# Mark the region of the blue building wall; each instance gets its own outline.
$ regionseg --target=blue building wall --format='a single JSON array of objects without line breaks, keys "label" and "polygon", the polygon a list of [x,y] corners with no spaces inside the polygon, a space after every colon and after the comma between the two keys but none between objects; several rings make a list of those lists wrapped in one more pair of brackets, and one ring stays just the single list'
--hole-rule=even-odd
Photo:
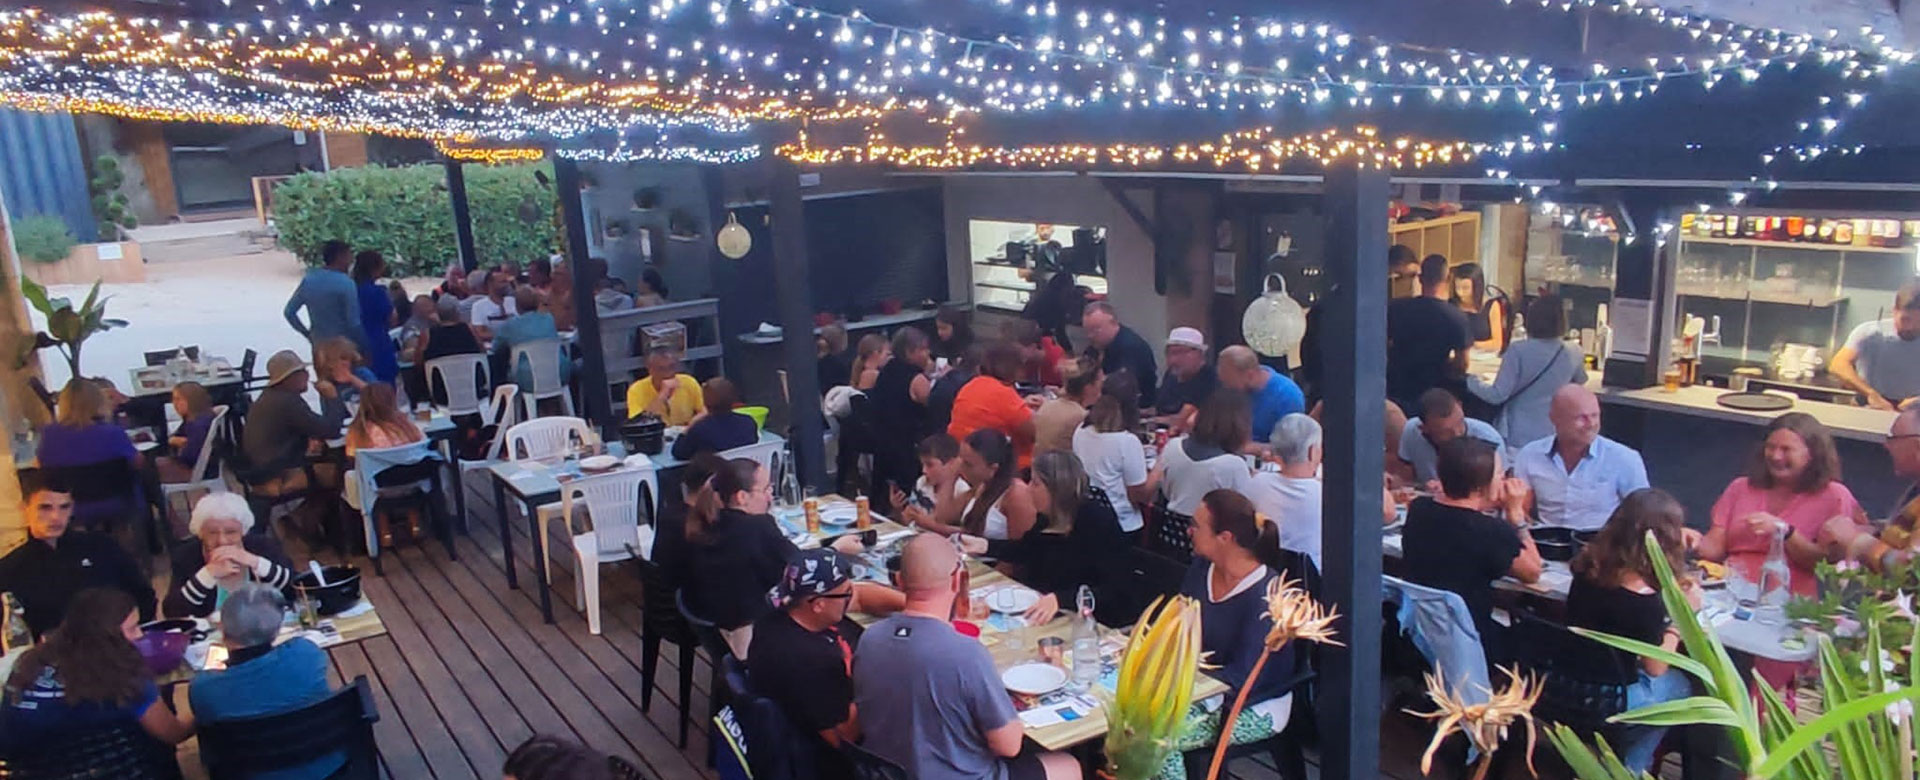
[{"label": "blue building wall", "polygon": [[67,113],[43,114],[0,108],[0,189],[11,217],[16,220],[29,216],[47,214],[61,217],[77,239],[84,243],[97,240],[97,227],[90,204],[86,171],[73,118]]}]

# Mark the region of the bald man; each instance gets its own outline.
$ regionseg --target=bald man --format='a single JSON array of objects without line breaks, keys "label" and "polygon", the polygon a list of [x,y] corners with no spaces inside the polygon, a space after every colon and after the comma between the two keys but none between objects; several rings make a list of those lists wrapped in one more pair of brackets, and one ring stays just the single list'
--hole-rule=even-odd
[{"label": "bald man", "polygon": [[1218,361],[1217,372],[1220,387],[1248,393],[1252,409],[1252,441],[1264,444],[1280,419],[1287,415],[1306,412],[1304,393],[1292,380],[1260,362],[1258,355],[1246,346],[1235,345],[1221,351]]},{"label": "bald man", "polygon": [[1895,566],[1911,562],[1920,548],[1920,404],[1902,410],[1891,425],[1884,443],[1890,457],[1895,475],[1912,481],[1908,488],[1893,504],[1882,521],[1875,523],[1864,517],[1834,517],[1827,522],[1817,540],[1830,546],[1830,552],[1865,564],[1874,570],[1884,572]]},{"label": "bald man", "polygon": [[954,630],[950,619],[961,584],[963,560],[952,542],[929,532],[909,541],[903,554],[899,581],[907,597],[904,610],[865,629],[853,661],[855,699],[865,737],[862,746],[906,769],[908,776],[923,780],[1067,780],[1081,776],[1077,762],[1065,754],[1020,754],[1024,729],[984,645]]},{"label": "bald man", "polygon": [[1530,487],[1532,507],[1539,525],[1587,531],[1600,529],[1626,494],[1649,486],[1643,458],[1631,448],[1600,435],[1601,407],[1595,394],[1582,385],[1563,385],[1552,398],[1549,417],[1555,433],[1520,447],[1514,459],[1513,473]]}]

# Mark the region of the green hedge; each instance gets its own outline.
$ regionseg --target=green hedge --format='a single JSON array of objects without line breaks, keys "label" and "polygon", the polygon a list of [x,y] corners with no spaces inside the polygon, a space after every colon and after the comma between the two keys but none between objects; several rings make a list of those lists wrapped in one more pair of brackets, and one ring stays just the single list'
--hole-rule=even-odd
[{"label": "green hedge", "polygon": [[[318,265],[320,247],[330,239],[347,240],[356,250],[375,249],[385,254],[393,275],[439,275],[458,255],[444,168],[436,163],[404,167],[371,166],[300,174],[276,186],[272,206],[281,244],[310,266]],[[524,263],[551,253],[556,243],[553,221],[554,201],[552,190],[534,178],[537,169],[551,181],[550,167],[544,164],[501,166],[468,165],[464,170],[479,263],[486,265],[512,260]]]}]

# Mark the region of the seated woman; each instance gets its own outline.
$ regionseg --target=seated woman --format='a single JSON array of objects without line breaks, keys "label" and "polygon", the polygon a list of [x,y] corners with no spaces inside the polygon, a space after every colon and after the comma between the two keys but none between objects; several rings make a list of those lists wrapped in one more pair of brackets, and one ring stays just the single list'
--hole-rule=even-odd
[{"label": "seated woman", "polygon": [[950,499],[936,503],[932,517],[920,523],[927,530],[947,535],[962,532],[992,540],[1019,539],[1035,526],[1037,516],[1027,484],[1017,476],[1012,442],[998,430],[980,429],[965,438],[960,449],[960,476],[972,489],[950,493]]},{"label": "seated woman", "polygon": [[[361,449],[382,449],[420,442],[425,435],[414,421],[397,405],[397,396],[392,384],[377,383],[367,386],[357,415],[348,427],[345,442],[346,453],[350,459]],[[382,545],[392,545],[392,535],[385,515],[376,513],[375,521]],[[346,491],[351,506],[368,499],[359,495],[358,479],[348,479]],[[414,538],[424,538],[418,511],[408,511],[410,531]],[[412,485],[381,490],[383,494],[390,490],[401,492],[412,490]]]},{"label": "seated woman", "polygon": [[759,442],[759,426],[752,418],[735,410],[740,401],[737,390],[731,381],[723,377],[715,377],[702,384],[702,394],[706,408],[698,414],[672,446],[671,453],[674,458],[685,460],[704,452],[723,452]]},{"label": "seated woman", "polygon": [[1030,466],[1036,432],[1033,411],[1043,399],[1037,396],[1023,398],[1014,387],[1022,362],[1022,354],[1017,346],[999,341],[987,348],[979,374],[960,388],[954,397],[947,432],[963,442],[975,431],[985,429],[995,430],[1011,439],[1016,453],[1018,469]]},{"label": "seated woman", "polygon": [[1244,493],[1250,489],[1252,470],[1241,453],[1251,439],[1251,410],[1246,393],[1228,389],[1216,391],[1197,411],[1192,430],[1186,435],[1168,442],[1155,469],[1160,473],[1160,488],[1166,500],[1167,509],[1176,514],[1190,517],[1197,511],[1204,496],[1219,488]]},{"label": "seated woman", "polygon": [[1088,412],[1101,395],[1104,376],[1098,364],[1087,358],[1083,358],[1067,367],[1063,389],[1058,397],[1044,402],[1033,415],[1035,430],[1035,455],[1050,451],[1072,451],[1074,443],[1074,433],[1087,418]]},{"label": "seated woman", "polygon": [[[1438,446],[1437,470],[1443,493],[1432,498],[1419,498],[1410,504],[1403,537],[1405,579],[1413,583],[1459,594],[1471,615],[1490,664],[1506,659],[1500,628],[1492,616],[1494,581],[1509,576],[1527,584],[1538,581],[1545,567],[1530,533],[1523,530],[1527,522],[1522,490],[1496,478],[1501,470],[1498,452],[1492,444],[1464,435]],[[1504,512],[1504,518],[1491,516],[1495,512]]]},{"label": "seated woman", "polygon": [[[121,780],[180,777],[173,747],[193,734],[193,717],[177,717],[163,701],[133,641],[141,636],[136,605],[128,594],[111,588],[90,588],[75,595],[58,627],[16,661],[0,698],[0,753],[19,776],[112,777]],[[137,729],[133,756],[123,751],[85,754],[77,748],[92,737]],[[112,763],[88,766],[88,759]]]},{"label": "seated woman", "polygon": [[183,382],[173,387],[171,403],[182,422],[168,439],[173,454],[156,460],[155,466],[163,483],[183,483],[205,478],[205,474],[194,474],[193,470],[210,434],[214,415],[214,410],[210,395],[203,386],[195,382]]},{"label": "seated woman", "polygon": [[1080,459],[1092,483],[1106,493],[1116,510],[1120,528],[1135,542],[1145,522],[1139,507],[1150,504],[1158,488],[1159,471],[1149,472],[1145,458],[1145,450],[1137,433],[1140,421],[1137,382],[1128,371],[1103,381],[1100,397],[1090,407],[1084,424],[1073,432],[1073,451]]},{"label": "seated woman", "polygon": [[317,342],[313,348],[313,371],[315,377],[333,383],[339,391],[342,400],[351,403],[370,385],[381,383],[372,370],[363,361],[358,348],[352,341],[344,337],[335,337]]},{"label": "seated woman", "polygon": [[881,370],[892,358],[891,342],[883,334],[871,333],[860,339],[857,345],[856,357],[850,372],[849,385],[860,391],[871,391],[877,383]]},{"label": "seated woman", "polygon": [[[787,563],[799,552],[771,515],[772,489],[768,470],[753,460],[741,458],[729,461],[710,478],[711,490],[699,494],[699,504],[690,508],[685,524],[686,563],[683,567],[682,593],[689,609],[696,615],[716,624],[736,658],[746,660],[754,621],[772,608],[766,595],[779,581]],[[835,542],[833,548],[853,555],[863,549],[857,537],[845,536]]]},{"label": "seated woman", "polygon": [[[1238,492],[1222,489],[1205,493],[1195,512],[1191,534],[1195,559],[1180,588],[1181,594],[1196,599],[1201,605],[1202,648],[1213,668],[1207,672],[1236,692],[1248,683],[1254,664],[1266,653],[1267,591],[1274,579],[1288,576],[1281,566],[1277,526],[1256,513],[1250,501]],[[1247,702],[1229,740],[1234,744],[1253,742],[1281,733],[1288,724],[1292,708],[1291,691],[1284,687],[1295,669],[1292,642],[1267,661],[1245,695]],[[1175,780],[1187,778],[1182,753],[1218,743],[1226,705],[1224,694],[1193,703],[1188,712],[1184,728],[1158,777]]]},{"label": "seated woman", "polygon": [[[70,380],[59,396],[55,420],[41,429],[37,457],[39,466],[49,468],[89,466],[124,459],[136,475],[145,461],[135,449],[127,431],[113,422],[113,408],[100,384],[88,377]],[[129,528],[132,524],[117,522],[128,508],[114,498],[77,503],[74,508],[74,525],[87,530]]]},{"label": "seated woman", "polygon": [[1092,588],[1098,605],[1103,602],[1110,581],[1104,573],[1125,557],[1127,542],[1107,493],[1092,485],[1078,458],[1067,450],[1039,454],[1033,462],[1033,479],[1027,488],[1037,515],[1035,529],[1015,540],[991,540],[969,535],[960,536],[962,550],[972,555],[987,555],[1016,566],[1016,578],[1043,595],[1025,614],[1029,624],[1040,625],[1052,620],[1062,605],[1074,605],[1079,586]]},{"label": "seated woman", "polygon": [[[1712,508],[1712,528],[1696,542],[1695,551],[1704,560],[1727,562],[1730,578],[1737,576],[1757,585],[1774,538],[1781,538],[1790,574],[1787,586],[1793,596],[1816,597],[1818,583],[1813,567],[1826,558],[1828,548],[1822,537],[1834,535],[1826,526],[1831,518],[1861,518],[1863,512],[1849,489],[1840,482],[1840,464],[1835,443],[1824,425],[1806,413],[1792,412],[1779,416],[1768,425],[1766,435],[1746,474],[1732,481]],[[1789,685],[1800,665],[1757,658],[1753,669],[1781,691]]]},{"label": "seated woman", "polygon": [[162,613],[170,617],[205,617],[211,614],[230,592],[247,582],[259,582],[276,589],[287,590],[293,577],[291,562],[278,540],[268,533],[249,534],[256,520],[246,500],[238,494],[222,492],[207,494],[195,506],[188,526],[193,538],[177,544],[170,554],[172,583],[162,604]]},{"label": "seated woman", "polygon": [[[1653,533],[1677,577],[1685,573],[1684,510],[1669,493],[1646,487],[1627,495],[1594,539],[1586,545],[1570,566],[1575,574],[1566,603],[1567,625],[1630,638],[1674,651],[1680,643],[1679,630],[1671,626],[1645,542],[1646,534]],[[1607,651],[1618,658],[1617,666],[1636,670],[1638,676],[1628,684],[1626,707],[1633,709],[1684,698],[1692,692],[1686,673],[1671,669],[1667,663],[1616,650]],[[1626,766],[1635,773],[1649,771],[1665,727],[1623,726],[1616,745]],[[1591,669],[1582,679],[1598,681],[1614,678],[1615,668]],[[1681,582],[1690,602],[1699,609],[1701,594],[1691,579]]]}]

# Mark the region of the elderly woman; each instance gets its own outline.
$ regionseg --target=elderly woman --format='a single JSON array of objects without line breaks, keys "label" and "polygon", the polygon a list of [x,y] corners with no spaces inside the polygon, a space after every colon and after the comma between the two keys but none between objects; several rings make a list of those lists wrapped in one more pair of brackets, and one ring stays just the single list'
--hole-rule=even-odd
[{"label": "elderly woman", "polygon": [[178,544],[171,554],[172,584],[162,606],[164,614],[175,617],[207,617],[231,591],[249,582],[260,582],[276,589],[286,590],[293,576],[290,562],[279,542],[267,534],[249,534],[255,519],[245,499],[238,494],[221,492],[204,496],[193,509],[188,528],[194,538]]},{"label": "elderly woman", "polygon": [[[191,709],[198,723],[212,723],[280,714],[316,704],[332,694],[327,680],[328,656],[307,638],[300,637],[275,645],[288,605],[283,594],[261,584],[243,584],[233,590],[220,609],[223,644],[229,652],[225,668],[204,670],[195,676],[187,692]],[[305,764],[255,775],[273,780],[304,780],[330,777],[345,764],[345,753],[335,752],[320,756]]]}]

